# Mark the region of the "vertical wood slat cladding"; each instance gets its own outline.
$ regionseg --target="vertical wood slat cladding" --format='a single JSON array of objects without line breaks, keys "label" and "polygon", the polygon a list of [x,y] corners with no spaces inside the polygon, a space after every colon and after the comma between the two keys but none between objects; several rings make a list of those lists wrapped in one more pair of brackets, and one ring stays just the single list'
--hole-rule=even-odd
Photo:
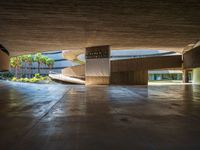
[{"label": "vertical wood slat cladding", "polygon": [[182,66],[182,56],[180,55],[181,56],[177,55],[179,56],[168,56],[152,57],[140,58],[121,60],[111,61],[111,72],[123,72],[130,71],[147,70],[157,69],[174,68],[181,68]]},{"label": "vertical wood slat cladding", "polygon": [[183,58],[184,62],[183,61],[183,66],[185,69],[189,68],[193,68],[200,67],[200,46],[199,46],[197,47],[196,47],[190,50],[183,54]]},{"label": "vertical wood slat cladding", "polygon": [[148,83],[148,71],[146,70],[142,70],[144,71],[134,71],[118,72],[111,72],[111,76],[110,81],[111,84],[128,85],[147,85]]},{"label": "vertical wood slat cladding", "polygon": [[131,59],[121,60],[111,61],[111,84],[116,84],[137,85],[147,85],[148,83],[148,70],[155,69],[175,68],[181,68],[182,66],[182,57],[181,55],[179,56],[173,56],[151,57],[141,58]]}]

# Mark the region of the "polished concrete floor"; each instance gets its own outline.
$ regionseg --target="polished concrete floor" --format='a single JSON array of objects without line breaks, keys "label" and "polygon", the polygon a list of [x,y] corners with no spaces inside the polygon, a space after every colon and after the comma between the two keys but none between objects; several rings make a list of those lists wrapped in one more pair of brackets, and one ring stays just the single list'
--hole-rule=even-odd
[{"label": "polished concrete floor", "polygon": [[168,150],[175,149],[200,149],[200,85],[163,85],[137,86],[94,86],[88,87],[77,85],[45,84],[34,84],[16,83],[0,81],[0,150],[93,150],[138,150],[143,149],[156,150],[164,149]]}]

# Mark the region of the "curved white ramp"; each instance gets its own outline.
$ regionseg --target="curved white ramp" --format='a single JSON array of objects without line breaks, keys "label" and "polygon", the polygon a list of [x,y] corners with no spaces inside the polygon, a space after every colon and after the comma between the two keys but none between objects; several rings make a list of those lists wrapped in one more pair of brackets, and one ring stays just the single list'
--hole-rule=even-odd
[{"label": "curved white ramp", "polygon": [[58,80],[65,82],[72,83],[81,84],[85,84],[85,81],[77,78],[67,76],[60,74],[49,74],[49,77],[53,79]]}]

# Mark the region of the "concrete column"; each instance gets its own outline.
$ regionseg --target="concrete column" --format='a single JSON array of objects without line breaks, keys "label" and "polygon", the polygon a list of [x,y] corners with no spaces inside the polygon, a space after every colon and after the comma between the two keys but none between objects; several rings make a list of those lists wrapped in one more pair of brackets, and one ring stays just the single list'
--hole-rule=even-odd
[{"label": "concrete column", "polygon": [[0,71],[8,71],[9,69],[9,53],[1,44],[0,46]]},{"label": "concrete column", "polygon": [[86,58],[85,73],[86,85],[102,85],[100,84],[106,85],[110,83],[110,47],[106,45],[107,46],[102,46],[90,47],[86,48]]},{"label": "concrete column", "polygon": [[189,83],[189,77],[188,70],[183,70],[182,79],[183,83]]},{"label": "concrete column", "polygon": [[193,83],[200,84],[200,68],[194,68],[193,71]]}]

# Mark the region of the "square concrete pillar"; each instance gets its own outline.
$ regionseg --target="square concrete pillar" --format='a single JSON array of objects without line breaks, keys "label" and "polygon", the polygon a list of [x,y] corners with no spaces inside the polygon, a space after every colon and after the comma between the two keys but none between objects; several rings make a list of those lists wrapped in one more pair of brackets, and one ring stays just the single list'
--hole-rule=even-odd
[{"label": "square concrete pillar", "polygon": [[183,69],[182,79],[183,83],[189,83],[189,71],[185,69],[184,71]]},{"label": "square concrete pillar", "polygon": [[85,54],[86,58],[85,73],[86,85],[108,85],[110,82],[110,46],[106,45],[104,46],[100,46],[90,47],[86,48],[86,50]]},{"label": "square concrete pillar", "polygon": [[198,84],[200,84],[200,68],[194,68],[193,71],[193,83]]}]

